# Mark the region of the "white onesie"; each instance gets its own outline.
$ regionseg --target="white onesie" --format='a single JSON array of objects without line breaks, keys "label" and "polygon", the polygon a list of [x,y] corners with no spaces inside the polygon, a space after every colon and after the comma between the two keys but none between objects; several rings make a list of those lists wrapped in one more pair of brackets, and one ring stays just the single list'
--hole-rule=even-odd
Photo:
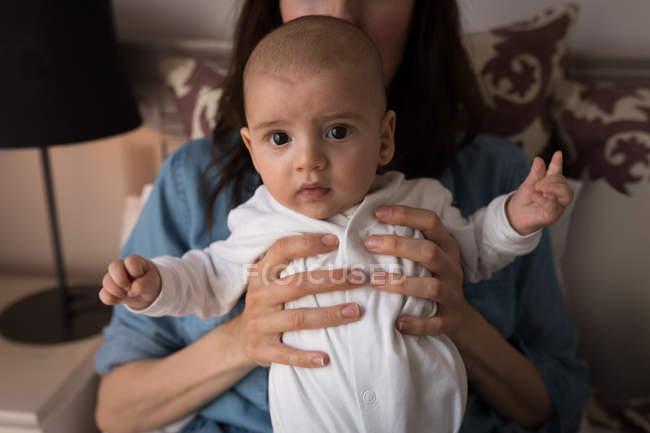
[{"label": "white onesie", "polygon": [[[288,309],[320,307],[352,302],[358,303],[363,311],[361,320],[343,326],[283,333],[283,343],[300,349],[320,350],[329,354],[330,364],[323,368],[307,369],[277,364],[271,366],[269,378],[270,409],[274,432],[359,432],[378,433],[456,432],[460,427],[465,409],[467,386],[464,366],[458,351],[448,337],[420,337],[403,335],[395,329],[394,322],[399,315],[428,316],[435,314],[436,305],[429,300],[385,292],[366,285],[356,289],[306,296],[284,306]],[[280,205],[262,185],[250,199],[229,213],[228,224],[232,234],[227,240],[212,243],[206,250],[190,250],[181,259],[165,256],[153,259],[162,277],[162,290],[155,302],[145,310],[131,311],[152,316],[197,314],[202,317],[221,316],[230,311],[246,289],[249,267],[280,237],[314,232],[335,234],[339,240],[339,248],[332,252],[291,262],[282,275],[321,269],[352,268],[364,270],[367,275],[376,270],[397,271],[409,276],[430,276],[423,266],[405,259],[368,253],[363,241],[370,234],[385,234],[421,238],[421,232],[406,227],[382,224],[373,216],[377,206],[398,204],[435,211],[460,245],[464,275],[472,282],[484,279],[508,264],[518,255],[527,254],[537,246],[541,233],[521,237],[509,224],[505,212],[506,196],[500,196],[466,220],[451,206],[452,196],[438,181],[430,179],[405,180],[401,173],[391,172],[376,177],[370,192],[354,210],[323,220],[312,219]]]}]

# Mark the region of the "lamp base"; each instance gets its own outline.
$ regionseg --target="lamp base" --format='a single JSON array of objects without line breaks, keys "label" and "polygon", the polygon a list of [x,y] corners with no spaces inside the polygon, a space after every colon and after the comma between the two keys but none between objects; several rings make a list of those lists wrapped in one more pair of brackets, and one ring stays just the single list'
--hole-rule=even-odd
[{"label": "lamp base", "polygon": [[96,287],[82,287],[76,286],[65,289],[72,294],[65,298],[62,289],[55,288],[40,292],[22,299],[6,308],[0,316],[0,334],[10,340],[21,343],[44,344],[64,343],[92,336],[99,333],[103,327],[109,322],[112,314],[112,308],[104,305],[98,300]]}]

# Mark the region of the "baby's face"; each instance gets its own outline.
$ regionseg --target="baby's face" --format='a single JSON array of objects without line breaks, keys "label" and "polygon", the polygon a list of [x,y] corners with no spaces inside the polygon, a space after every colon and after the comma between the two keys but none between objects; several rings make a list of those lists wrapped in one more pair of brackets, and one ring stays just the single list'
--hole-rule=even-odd
[{"label": "baby's face", "polygon": [[284,206],[312,218],[323,219],[345,210],[361,201],[369,190],[378,166],[387,164],[392,157],[394,148],[393,139],[395,123],[395,112],[384,113],[383,100],[356,67],[325,68],[318,72],[286,71],[281,74],[257,73],[251,75],[246,86],[246,113],[248,126],[241,129],[242,136],[256,167],[271,195]]}]

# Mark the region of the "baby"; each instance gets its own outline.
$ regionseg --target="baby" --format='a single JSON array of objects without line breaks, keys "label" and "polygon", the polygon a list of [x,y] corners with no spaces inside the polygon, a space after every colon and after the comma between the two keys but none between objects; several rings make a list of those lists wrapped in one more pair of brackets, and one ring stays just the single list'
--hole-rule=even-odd
[{"label": "baby", "polygon": [[[247,202],[230,212],[227,222],[232,236],[201,251],[188,251],[181,259],[165,256],[149,260],[133,255],[111,267],[99,296],[107,304],[123,303],[134,312],[155,316],[197,314],[203,317],[226,315],[245,291],[248,278],[246,270],[280,237],[313,232],[334,234],[340,240],[337,251],[293,261],[281,275],[327,268],[357,268],[367,273],[377,269],[412,276],[431,276],[423,266],[404,259],[372,254],[365,249],[363,241],[370,234],[422,237],[421,233],[407,227],[382,224],[374,217],[377,206],[398,204],[435,211],[460,245],[464,275],[473,282],[484,278],[537,247],[541,228],[556,221],[572,197],[561,171],[561,154],[554,155],[547,172],[541,159],[536,160],[527,179],[516,192],[497,198],[466,220],[451,206],[452,194],[434,179],[406,180],[400,172],[376,175],[377,168],[388,164],[393,157],[396,114],[386,108],[381,58],[371,40],[353,25],[331,17],[302,17],[268,34],[251,53],[244,74],[246,124],[240,134],[264,183]],[[458,432],[464,413],[467,386],[463,361],[449,337],[410,337],[395,330],[394,321],[399,315],[430,316],[437,312],[434,302],[376,290],[367,284],[357,289],[306,296],[285,305],[285,309],[318,307],[353,302],[363,307],[364,315],[359,321],[343,326],[283,333],[283,343],[302,349],[327,351],[332,361],[326,368],[307,369],[273,363],[269,377],[269,402],[274,432]],[[149,303],[146,308],[132,302],[134,293]],[[127,277],[131,284],[117,284]]]}]

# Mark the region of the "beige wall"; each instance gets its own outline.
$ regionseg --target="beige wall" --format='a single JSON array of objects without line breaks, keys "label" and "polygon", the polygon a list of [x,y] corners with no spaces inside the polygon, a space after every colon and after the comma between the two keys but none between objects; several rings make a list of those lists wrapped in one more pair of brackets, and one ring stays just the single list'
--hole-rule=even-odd
[{"label": "beige wall", "polygon": [[[157,134],[142,127],[134,132],[110,138],[77,145],[51,147],[50,153],[63,250],[68,274],[96,279],[103,274],[105,266],[118,252],[122,212],[126,195],[139,192],[143,184],[154,179],[160,157]],[[36,274],[49,274],[53,272],[54,264],[39,149],[17,150],[2,149],[0,155],[0,271]]]}]

